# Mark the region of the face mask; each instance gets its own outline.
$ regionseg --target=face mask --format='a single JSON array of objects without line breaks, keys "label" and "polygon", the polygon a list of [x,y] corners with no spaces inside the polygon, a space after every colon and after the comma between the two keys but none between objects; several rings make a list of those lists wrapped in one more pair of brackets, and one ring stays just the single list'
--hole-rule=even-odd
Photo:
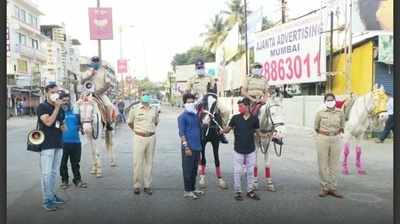
[{"label": "face mask", "polygon": [[93,69],[98,70],[100,68],[100,64],[98,63],[92,63],[91,66]]},{"label": "face mask", "polygon": [[145,96],[142,96],[142,103],[147,104],[151,103],[150,102],[151,97],[147,95],[143,95]]},{"label": "face mask", "polygon": [[239,113],[241,114],[245,114],[246,112],[246,107],[244,106],[239,106]]},{"label": "face mask", "polygon": [[198,111],[196,111],[194,103],[186,103],[184,106],[186,111],[190,113],[194,114]]},{"label": "face mask", "polygon": [[336,102],[334,101],[326,101],[325,103],[326,107],[330,109],[335,108],[336,104]]},{"label": "face mask", "polygon": [[57,93],[52,94],[50,95],[50,99],[53,103],[54,102],[59,98],[59,94]]},{"label": "face mask", "polygon": [[260,68],[253,68],[251,71],[252,74],[254,75],[261,76],[262,73],[262,69]]},{"label": "face mask", "polygon": [[62,107],[64,111],[69,111],[71,108],[71,106],[68,102],[66,105],[65,103]]},{"label": "face mask", "polygon": [[197,69],[196,71],[197,75],[200,75],[201,76],[205,74],[205,69]]}]

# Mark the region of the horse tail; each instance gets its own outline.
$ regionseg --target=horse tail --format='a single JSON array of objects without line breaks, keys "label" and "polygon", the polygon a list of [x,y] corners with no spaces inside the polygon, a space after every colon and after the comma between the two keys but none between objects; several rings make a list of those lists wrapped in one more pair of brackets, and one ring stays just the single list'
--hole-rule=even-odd
[{"label": "horse tail", "polygon": [[105,134],[105,138],[106,148],[108,152],[110,152],[112,148],[112,131],[106,130]]}]

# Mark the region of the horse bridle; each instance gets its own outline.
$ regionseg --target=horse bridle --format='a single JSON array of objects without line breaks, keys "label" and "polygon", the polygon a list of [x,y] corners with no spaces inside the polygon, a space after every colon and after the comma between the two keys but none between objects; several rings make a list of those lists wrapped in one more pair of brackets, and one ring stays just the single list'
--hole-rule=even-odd
[{"label": "horse bridle", "polygon": [[[271,124],[270,129],[263,130],[259,130],[263,133],[267,133],[270,132],[271,134],[275,132],[276,132],[276,127],[283,126],[285,122],[281,122],[275,123],[272,118],[271,112],[270,108],[275,106],[277,107],[281,106],[277,104],[272,104],[267,107],[265,111],[267,118]],[[272,137],[270,137],[270,138],[265,148],[264,148],[260,137],[259,142],[259,146],[261,151],[264,155],[265,156],[268,151],[270,142],[272,139]],[[275,153],[278,157],[280,157],[282,153],[282,143],[279,147],[279,153],[276,146],[277,143],[273,142],[274,149]]]}]

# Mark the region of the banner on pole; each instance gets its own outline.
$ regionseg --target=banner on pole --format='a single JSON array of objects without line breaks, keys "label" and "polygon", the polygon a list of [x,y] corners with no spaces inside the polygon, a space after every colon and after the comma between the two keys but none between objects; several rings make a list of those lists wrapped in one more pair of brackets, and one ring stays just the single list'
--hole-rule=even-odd
[{"label": "banner on pole", "polygon": [[255,61],[263,64],[263,74],[269,82],[270,85],[292,84],[318,82],[326,81],[326,68],[325,37],[322,31],[321,15],[317,13],[307,17],[278,26],[256,34]]},{"label": "banner on pole", "polygon": [[112,13],[112,8],[89,8],[89,17],[90,35],[90,39],[93,40],[112,40],[113,38],[113,34]]},{"label": "banner on pole", "polygon": [[127,60],[125,59],[119,59],[117,62],[117,72],[120,74],[129,72],[128,71]]}]

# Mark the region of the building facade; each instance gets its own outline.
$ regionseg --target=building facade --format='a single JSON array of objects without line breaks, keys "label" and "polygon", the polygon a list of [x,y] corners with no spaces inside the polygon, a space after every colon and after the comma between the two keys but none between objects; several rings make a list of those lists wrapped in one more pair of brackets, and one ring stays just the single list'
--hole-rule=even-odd
[{"label": "building facade", "polygon": [[42,47],[42,43],[46,38],[41,34],[39,26],[40,20],[40,16],[44,15],[38,8],[36,4],[29,0],[7,0],[7,77],[8,99],[8,106],[10,114],[16,114],[16,105],[22,104],[23,113],[33,112],[32,109],[38,105],[40,101],[41,77],[43,66],[47,61],[46,52]]}]

